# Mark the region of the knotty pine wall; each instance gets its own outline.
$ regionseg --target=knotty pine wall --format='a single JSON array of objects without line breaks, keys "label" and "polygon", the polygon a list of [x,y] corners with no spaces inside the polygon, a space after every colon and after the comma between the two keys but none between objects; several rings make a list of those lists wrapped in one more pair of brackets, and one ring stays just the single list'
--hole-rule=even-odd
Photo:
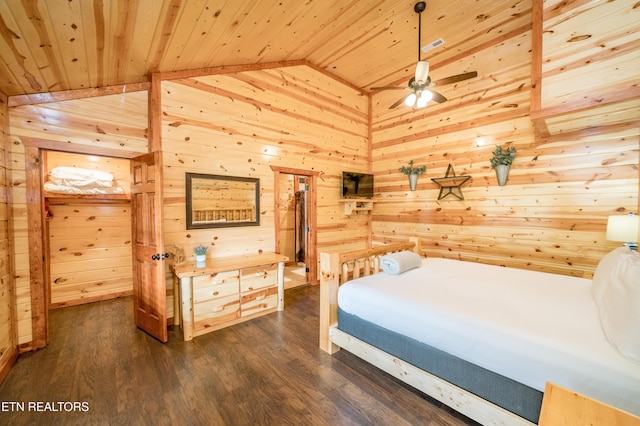
[{"label": "knotty pine wall", "polygon": [[82,93],[71,93],[68,100],[60,100],[37,104],[21,104],[9,108],[10,132],[10,161],[15,267],[15,283],[17,299],[18,342],[24,349],[32,341],[31,320],[30,279],[28,259],[28,225],[26,215],[25,159],[24,139],[34,138],[51,141],[69,146],[69,151],[73,151],[75,146],[88,146],[97,149],[110,149],[143,154],[148,151],[147,133],[148,123],[148,91],[122,93],[105,96],[83,97]]},{"label": "knotty pine wall", "polygon": [[[317,231],[318,249],[344,245],[356,248],[367,247],[368,217],[364,215],[346,217],[339,202],[341,174],[343,170],[366,171],[369,166],[367,131],[367,98],[351,88],[305,65],[289,67],[162,81],[162,137],[164,169],[165,245],[170,246],[176,243],[184,248],[187,258],[193,259],[193,247],[199,243],[212,244],[208,257],[217,257],[273,251],[275,246],[274,199],[274,174],[271,165],[320,172],[318,188],[318,227]],[[206,230],[185,230],[185,172],[254,177],[260,178],[260,227],[217,228]]]},{"label": "knotty pine wall", "polygon": [[[129,201],[94,201],[90,199],[75,199],[71,197],[53,197],[48,199],[53,217],[47,220],[48,226],[50,273],[50,307],[64,307],[131,295],[133,290],[132,275],[131,214],[131,206]],[[117,184],[124,189],[126,193],[130,193],[130,160],[113,158],[63,153],[47,150],[44,164],[46,173],[57,166],[66,166],[110,172],[114,174]]]},{"label": "knotty pine wall", "polygon": [[17,345],[14,309],[15,301],[15,290],[13,286],[11,255],[13,245],[12,241],[10,209],[9,185],[7,165],[8,161],[8,153],[7,148],[9,128],[8,121],[8,98],[0,92],[0,383],[4,378],[17,355],[16,347]]},{"label": "knotty pine wall", "polygon": [[278,224],[280,232],[280,254],[289,257],[289,262],[293,263],[295,260],[295,210],[296,205],[295,198],[295,184],[293,175],[282,174],[278,182],[279,186],[280,202],[279,201],[280,212],[280,223]]},{"label": "knotty pine wall", "polygon": [[[529,116],[531,96],[531,30],[527,30],[509,35],[509,39],[497,34],[494,44],[481,51],[463,55],[455,62],[431,71],[433,76],[451,75],[461,71],[477,70],[480,77],[456,85],[437,88],[450,99],[443,105],[432,104],[424,110],[386,109],[396,95],[385,93],[374,96],[372,116],[372,167],[376,177],[377,202],[373,212],[373,239],[377,242],[406,238],[418,234],[426,255],[466,260],[579,276],[591,274],[602,256],[620,244],[605,240],[607,215],[638,212],[640,129],[637,101],[609,107],[602,115],[588,112],[580,116],[554,116],[546,135],[536,134]],[[609,80],[585,71],[567,75],[564,94],[580,100],[592,91],[607,91]],[[506,186],[499,187],[489,161],[494,145],[516,146],[517,154]],[[463,201],[450,196],[438,201],[439,187],[430,179],[444,176],[450,163],[458,175],[468,175],[472,178],[462,189]],[[412,158],[418,165],[427,164],[427,173],[421,176],[416,192],[409,191],[408,178],[397,171]],[[547,69],[560,69],[552,63],[572,55],[571,68],[578,67],[583,47],[575,45],[572,52],[556,53],[543,50]],[[546,14],[571,27],[564,19],[576,19],[575,28],[582,28],[582,15],[570,8],[561,16],[550,7]],[[555,71],[542,78],[552,76],[557,85],[557,77]],[[614,43],[615,38],[608,37],[606,43]],[[582,60],[585,69],[590,61]]]}]

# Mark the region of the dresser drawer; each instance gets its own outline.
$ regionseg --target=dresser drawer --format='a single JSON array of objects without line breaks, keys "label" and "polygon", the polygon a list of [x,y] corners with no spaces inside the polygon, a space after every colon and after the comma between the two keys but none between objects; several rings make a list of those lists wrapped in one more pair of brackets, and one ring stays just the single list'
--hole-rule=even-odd
[{"label": "dresser drawer", "polygon": [[192,279],[194,292],[199,289],[204,288],[211,286],[225,284],[233,283],[238,284],[239,280],[239,270],[234,270],[230,271],[216,273],[192,277],[194,278]]},{"label": "dresser drawer", "polygon": [[238,297],[239,289],[239,285],[237,281],[236,282],[232,282],[214,285],[205,286],[201,288],[194,288],[193,295],[194,302],[195,304],[225,297],[232,296]]},{"label": "dresser drawer", "polygon": [[201,329],[214,326],[223,323],[234,320],[240,317],[240,303],[238,295],[232,295],[194,304],[194,320],[196,332]]},{"label": "dresser drawer", "polygon": [[278,298],[278,288],[274,286],[255,291],[243,293],[241,296],[241,316],[243,317],[255,314],[263,311],[275,309],[277,308]]},{"label": "dresser drawer", "polygon": [[277,286],[277,282],[278,264],[271,264],[258,267],[245,268],[240,271],[240,278],[241,292],[245,292],[273,286]]}]

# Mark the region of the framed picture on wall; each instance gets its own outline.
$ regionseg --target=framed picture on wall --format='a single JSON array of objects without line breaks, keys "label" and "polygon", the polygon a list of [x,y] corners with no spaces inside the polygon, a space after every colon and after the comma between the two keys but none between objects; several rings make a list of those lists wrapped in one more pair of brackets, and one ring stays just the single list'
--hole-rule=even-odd
[{"label": "framed picture on wall", "polygon": [[260,179],[254,178],[190,173],[186,173],[186,229],[197,229],[244,226],[256,226],[260,224],[259,218],[260,204]]}]

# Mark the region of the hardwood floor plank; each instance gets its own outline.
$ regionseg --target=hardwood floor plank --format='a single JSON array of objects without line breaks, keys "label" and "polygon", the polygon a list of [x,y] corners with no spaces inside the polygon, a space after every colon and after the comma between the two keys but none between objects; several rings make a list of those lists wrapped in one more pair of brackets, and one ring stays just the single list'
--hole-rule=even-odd
[{"label": "hardwood floor plank", "polygon": [[345,351],[330,356],[318,349],[318,322],[319,290],[318,286],[303,286],[285,290],[285,310],[201,336],[185,343],[178,328],[170,327],[169,342],[164,345],[133,326],[132,298],[125,298],[54,310],[50,314],[51,337],[49,347],[21,356],[0,387],[0,402],[15,401],[27,403],[84,403],[89,410],[71,411],[16,410],[12,412],[0,411],[0,425],[58,424],[73,425],[166,425],[184,424],[203,425],[413,425],[417,424],[451,426],[476,424]]}]

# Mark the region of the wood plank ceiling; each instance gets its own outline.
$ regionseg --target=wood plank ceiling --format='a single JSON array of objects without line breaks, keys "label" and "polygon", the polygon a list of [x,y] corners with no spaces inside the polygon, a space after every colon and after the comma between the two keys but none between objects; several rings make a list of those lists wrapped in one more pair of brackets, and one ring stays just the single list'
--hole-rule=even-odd
[{"label": "wood plank ceiling", "polygon": [[[304,60],[358,88],[366,90],[375,85],[405,84],[414,71],[418,53],[418,16],[414,11],[415,0],[60,0],[8,0],[0,2],[0,91],[8,96],[139,83],[148,81],[150,73],[235,65],[272,63],[295,60]],[[430,61],[433,78],[447,77],[438,73],[439,68],[458,61],[459,73],[472,70],[461,59],[467,57],[497,35],[509,33],[530,25],[531,0],[456,0],[429,0],[422,18],[422,46],[442,37],[446,43],[422,56]]]}]

